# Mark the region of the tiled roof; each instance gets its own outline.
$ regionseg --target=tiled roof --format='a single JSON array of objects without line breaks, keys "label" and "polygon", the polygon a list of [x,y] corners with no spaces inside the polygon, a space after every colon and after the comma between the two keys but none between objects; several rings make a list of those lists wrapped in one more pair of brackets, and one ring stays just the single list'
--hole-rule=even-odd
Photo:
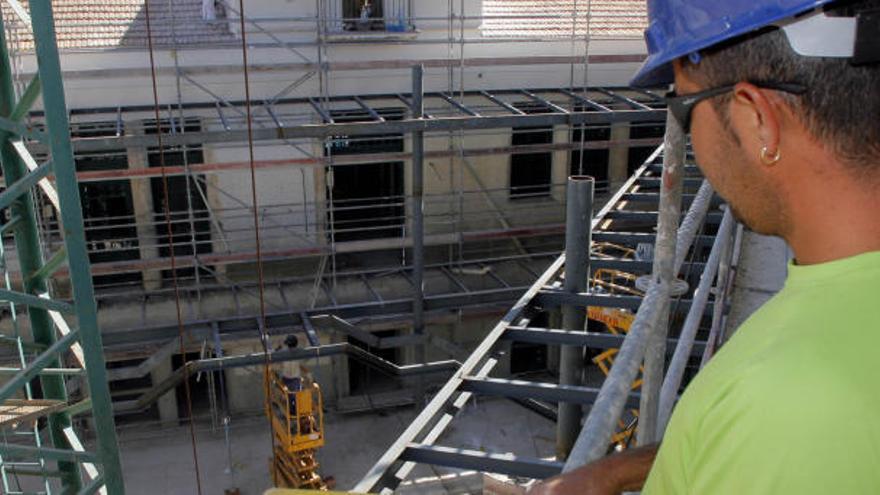
[{"label": "tiled roof", "polygon": [[[591,38],[642,38],[647,22],[646,0],[483,0],[483,16],[487,17],[481,27],[483,35],[489,37],[571,37],[573,32],[576,37],[585,37],[588,26]],[[504,19],[496,18],[503,16],[509,17]]]},{"label": "tiled roof", "polygon": [[[59,49],[90,48],[141,47],[147,46],[147,37],[145,11],[145,0],[52,0]],[[202,0],[149,0],[152,37],[154,46],[159,46],[217,43],[234,39],[226,22],[209,22],[202,19]],[[4,23],[12,30],[10,41],[14,50],[33,50],[33,41],[30,26],[25,27],[5,1],[0,1]],[[27,1],[21,1],[22,5],[27,9]]]}]

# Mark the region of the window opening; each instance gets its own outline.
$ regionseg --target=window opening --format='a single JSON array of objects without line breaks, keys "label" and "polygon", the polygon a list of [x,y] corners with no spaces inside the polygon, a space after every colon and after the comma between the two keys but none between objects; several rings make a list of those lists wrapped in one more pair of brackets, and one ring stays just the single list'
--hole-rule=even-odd
[{"label": "window opening", "polygon": [[[350,395],[359,395],[391,391],[400,388],[397,379],[393,376],[379,371],[353,358],[349,358],[348,363]],[[399,348],[389,348],[385,349],[373,348],[364,343],[352,338],[348,338],[349,343],[365,350],[387,361],[394,363],[399,363]],[[386,338],[398,336],[398,330],[372,332],[377,338]]]},{"label": "window opening", "polygon": [[[642,124],[634,123],[630,125],[630,139],[663,138],[665,134],[665,123],[661,122],[651,122]],[[657,147],[652,145],[643,147],[630,147],[628,155],[628,172],[631,176],[654,151]]]},{"label": "window opening", "polygon": [[343,26],[346,31],[385,31],[383,0],[343,0],[343,15],[344,19]]},{"label": "window opening", "polygon": [[[543,152],[518,152],[514,151],[511,155],[510,168],[510,199],[519,199],[546,197],[550,195],[552,175],[552,155],[551,151]],[[519,146],[549,144],[553,143],[553,127],[539,126],[513,127],[511,142],[513,147]],[[515,106],[527,114],[538,113],[546,113],[546,109],[539,104],[523,103],[516,103]]]},{"label": "window opening", "polygon": [[611,132],[609,126],[591,127],[581,125],[573,128],[571,134],[571,142],[574,147],[570,154],[570,160],[569,175],[587,175],[595,178],[595,192],[607,192],[609,188],[608,179],[608,170],[610,149],[583,149],[583,160],[580,146],[582,136],[585,143],[610,140]]},{"label": "window opening", "polygon": [[[153,199],[154,221],[159,247],[159,257],[171,257],[171,241],[173,240],[175,257],[184,257],[212,252],[210,213],[198,189],[197,181],[204,181],[204,174],[192,174],[192,180],[188,181],[185,175],[167,176],[170,223],[172,232],[168,232],[163,202],[164,194],[162,177],[151,178],[151,190]],[[164,164],[169,167],[203,163],[204,157],[201,145],[186,145],[180,146],[166,147],[164,151]],[[174,119],[174,133],[185,132],[198,132],[202,129],[198,119],[187,119],[182,123]],[[160,167],[162,163],[158,147],[148,148],[148,163],[150,167]],[[177,277],[187,278],[195,276],[195,268],[177,268]],[[172,121],[162,120],[159,125],[163,134],[172,132]],[[156,134],[156,126],[153,124],[146,124],[145,134]],[[172,278],[172,270],[162,270],[163,279],[168,280]],[[190,201],[192,206],[193,220],[189,216]],[[193,250],[193,229],[195,240],[195,254]],[[186,192],[189,186],[189,198]],[[208,270],[202,270],[207,276]]]},{"label": "window opening", "polygon": [[[87,246],[91,263],[140,260],[139,242],[133,202],[131,181],[126,179],[79,183],[79,188]],[[75,158],[76,171],[96,171],[123,170],[128,168],[128,158],[125,149],[120,149],[89,153],[78,154]],[[107,137],[116,136],[116,122],[101,122],[75,125],[71,131],[71,138]],[[130,284],[139,284],[143,279],[140,271],[101,275],[93,275],[93,283],[97,288]],[[53,223],[58,225],[54,209],[46,209],[52,211]]]},{"label": "window opening", "polygon": [[[356,165],[339,165],[332,168],[332,179],[328,185],[328,197],[332,197],[333,212],[331,233],[334,242],[338,242],[402,236],[405,224],[404,163],[396,159]],[[404,139],[401,133],[370,136],[332,136],[325,144],[325,156],[390,153],[404,152]],[[373,120],[366,111],[335,111],[331,114],[335,122],[360,122]],[[375,109],[386,120],[402,120],[405,110],[398,108]],[[332,220],[328,212],[328,224]],[[332,196],[329,190],[332,185]]]}]

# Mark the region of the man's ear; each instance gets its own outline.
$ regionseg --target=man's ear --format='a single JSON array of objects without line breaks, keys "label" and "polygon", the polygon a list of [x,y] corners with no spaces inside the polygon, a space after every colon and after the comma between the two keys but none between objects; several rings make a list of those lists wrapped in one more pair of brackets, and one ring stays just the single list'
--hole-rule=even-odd
[{"label": "man's ear", "polygon": [[[731,104],[731,120],[736,120],[732,124],[740,130],[740,138],[745,138],[743,145],[749,147],[754,147],[756,153],[760,153],[764,146],[771,155],[778,152],[780,145],[780,126],[782,117],[781,108],[776,98],[768,96],[768,91],[747,82],[740,82],[733,88],[733,98]],[[752,140],[746,137],[753,136]]]}]

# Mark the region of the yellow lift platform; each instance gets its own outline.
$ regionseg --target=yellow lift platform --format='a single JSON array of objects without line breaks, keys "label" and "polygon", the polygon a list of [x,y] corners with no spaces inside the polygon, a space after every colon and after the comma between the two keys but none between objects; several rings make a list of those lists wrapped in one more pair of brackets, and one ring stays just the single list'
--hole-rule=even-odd
[{"label": "yellow lift platform", "polygon": [[266,412],[271,422],[275,446],[275,450],[270,469],[275,487],[327,491],[327,486],[317,471],[319,466],[315,455],[318,448],[324,446],[324,433],[322,397],[319,385],[306,377],[295,381],[281,377],[275,372],[270,372],[269,399]]}]

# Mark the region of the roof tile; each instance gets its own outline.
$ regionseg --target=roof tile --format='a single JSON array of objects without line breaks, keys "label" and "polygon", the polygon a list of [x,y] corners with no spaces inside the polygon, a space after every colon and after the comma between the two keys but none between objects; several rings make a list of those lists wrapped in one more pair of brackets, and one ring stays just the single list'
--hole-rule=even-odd
[{"label": "roof tile", "polygon": [[[145,47],[147,43],[145,0],[52,0],[53,12],[55,18],[57,43],[60,49],[135,47]],[[152,39],[155,46],[166,46],[216,43],[235,39],[226,22],[211,22],[203,20],[201,14],[201,0],[149,0]],[[34,48],[32,30],[23,24],[5,1],[0,1],[3,19],[8,29],[7,36],[13,50],[30,51]],[[24,8],[28,10],[27,2],[21,1]]]},{"label": "roof tile", "polygon": [[641,38],[647,25],[647,9],[645,0],[483,0],[483,14],[485,18],[481,27],[483,35],[489,37],[582,37],[587,35],[588,29],[591,38]]}]

